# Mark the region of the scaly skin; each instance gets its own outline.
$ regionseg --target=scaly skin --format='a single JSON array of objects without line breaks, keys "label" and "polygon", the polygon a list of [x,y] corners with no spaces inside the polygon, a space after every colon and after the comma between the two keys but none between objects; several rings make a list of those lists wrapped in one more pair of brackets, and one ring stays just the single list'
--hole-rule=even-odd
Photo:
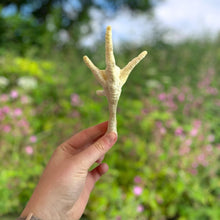
[{"label": "scaly skin", "polygon": [[105,41],[105,48],[106,68],[105,70],[101,70],[97,68],[87,56],[83,57],[85,63],[92,72],[97,80],[103,88],[103,90],[98,90],[97,93],[99,95],[103,95],[107,97],[109,109],[109,117],[108,128],[107,133],[114,131],[113,132],[117,133],[117,118],[116,120],[117,108],[118,103],[121,93],[122,87],[126,82],[129,75],[133,69],[146,55],[148,51],[144,51],[135,58],[128,63],[122,70],[115,64],[115,60],[113,52],[112,35],[111,27],[109,25],[106,30]]}]

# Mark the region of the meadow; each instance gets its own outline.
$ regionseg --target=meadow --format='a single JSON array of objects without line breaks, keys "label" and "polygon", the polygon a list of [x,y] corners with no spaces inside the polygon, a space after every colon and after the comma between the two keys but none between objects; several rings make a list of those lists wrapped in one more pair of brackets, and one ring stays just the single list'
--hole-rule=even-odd
[{"label": "meadow", "polygon": [[[115,54],[117,64],[121,67],[143,50],[148,50],[148,55],[133,71],[123,89],[118,107],[118,129],[119,137],[117,143],[106,156],[105,160],[110,168],[108,172],[96,186],[91,196],[88,206],[82,219],[90,220],[95,219],[108,219],[123,220],[132,219],[143,220],[147,219],[154,220],[172,219],[185,220],[220,220],[220,129],[220,38],[214,41],[205,40],[197,41],[190,40],[172,46],[159,41],[156,45],[145,45],[140,48],[130,47],[123,48]],[[29,198],[45,166],[56,147],[72,135],[81,130],[104,121],[108,120],[108,111],[106,98],[96,96],[95,91],[100,88],[89,69],[83,64],[82,55],[87,54],[99,68],[105,68],[103,42],[91,51],[84,49],[77,49],[72,46],[57,48],[45,53],[38,51],[33,47],[28,48],[25,53],[21,53],[14,49],[7,50],[3,47],[0,51],[0,201],[0,218],[5,220],[7,215],[17,216],[25,205]]]}]

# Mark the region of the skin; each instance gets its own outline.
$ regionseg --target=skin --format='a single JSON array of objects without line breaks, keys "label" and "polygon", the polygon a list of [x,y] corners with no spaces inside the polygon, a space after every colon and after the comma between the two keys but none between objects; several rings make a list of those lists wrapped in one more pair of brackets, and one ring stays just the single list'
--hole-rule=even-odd
[{"label": "skin", "polygon": [[[20,216],[25,218],[29,213],[33,213],[37,217],[43,220],[75,220],[80,219],[85,209],[91,192],[95,184],[108,169],[108,164],[102,163],[105,153],[108,152],[117,140],[117,136],[115,132],[107,133],[108,122],[105,122],[89,128],[78,133],[62,144],[55,150],[38,183],[28,203]],[[96,162],[100,164],[97,167],[91,171],[88,169]]]},{"label": "skin", "polygon": [[96,94],[106,96],[108,101],[109,113],[109,123],[107,133],[112,132],[117,133],[117,118],[116,120],[117,108],[118,102],[121,94],[122,88],[131,72],[136,65],[147,55],[147,51],[144,51],[137,56],[128,63],[125,67],[121,69],[116,65],[114,56],[113,52],[112,35],[111,27],[109,25],[106,30],[105,41],[105,50],[106,66],[106,70],[101,70],[97,68],[87,56],[84,56],[83,59],[85,63],[92,72],[99,83],[103,88],[103,90],[98,90]]}]

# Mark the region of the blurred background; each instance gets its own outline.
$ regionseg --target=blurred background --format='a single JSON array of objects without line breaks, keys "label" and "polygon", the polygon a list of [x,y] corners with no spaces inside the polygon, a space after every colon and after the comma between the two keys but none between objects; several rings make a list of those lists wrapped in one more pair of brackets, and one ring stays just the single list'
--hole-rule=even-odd
[{"label": "blurred background", "polygon": [[112,26],[114,48],[117,65],[121,67],[144,50],[148,50],[148,55],[133,71],[123,89],[118,108],[118,126],[119,138],[116,145],[105,158],[110,167],[109,171],[96,186],[82,219],[139,220],[220,220],[220,134],[219,130],[220,124],[220,34],[220,2],[216,0],[186,0],[182,1],[172,0],[118,0],[114,1],[106,0],[19,0],[1,0],[0,5],[0,198],[0,219],[9,220],[19,215],[29,198],[42,171],[56,147],[74,133],[108,119],[107,99],[96,96],[95,91],[100,88],[91,72],[83,63],[82,56],[87,54],[99,68],[105,68],[104,49],[104,35],[107,24]]}]

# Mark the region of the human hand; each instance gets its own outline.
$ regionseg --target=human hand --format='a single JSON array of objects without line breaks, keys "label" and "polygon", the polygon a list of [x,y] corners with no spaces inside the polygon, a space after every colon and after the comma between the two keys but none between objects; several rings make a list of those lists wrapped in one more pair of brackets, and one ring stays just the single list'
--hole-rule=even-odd
[{"label": "human hand", "polygon": [[[80,218],[83,213],[94,185],[99,178],[108,171],[108,165],[104,163],[101,163],[106,152],[113,146],[117,139],[117,136],[114,132],[105,134],[108,124],[109,123],[105,122],[89,128],[78,133],[62,144],[57,148],[53,154],[40,179],[38,184],[27,205],[20,216],[25,217],[31,212],[37,217],[43,220],[75,220]],[[96,162],[100,163],[96,168],[89,172],[89,168]]]}]

